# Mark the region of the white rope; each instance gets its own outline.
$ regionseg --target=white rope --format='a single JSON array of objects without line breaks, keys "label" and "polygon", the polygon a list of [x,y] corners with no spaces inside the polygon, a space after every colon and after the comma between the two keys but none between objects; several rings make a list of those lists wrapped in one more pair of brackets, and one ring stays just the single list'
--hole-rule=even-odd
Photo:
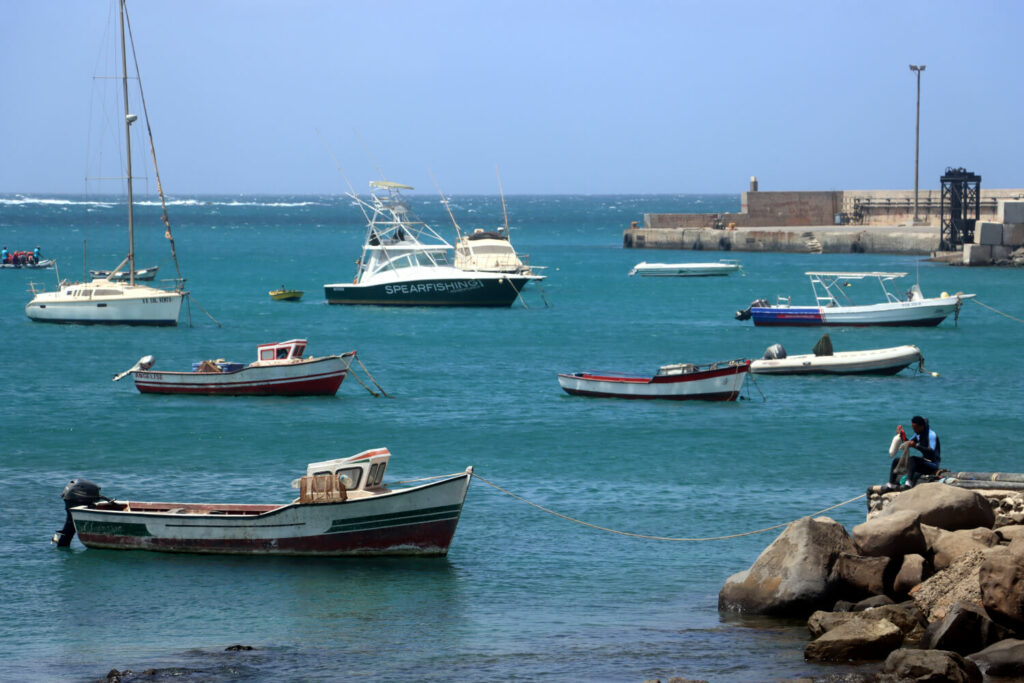
[{"label": "white rope", "polygon": [[[616,530],[585,522],[559,513],[527,500],[485,479],[474,472],[473,477],[509,496],[554,516],[591,528],[615,534],[651,540],[696,542],[731,539],[766,532],[788,526],[791,522],[783,523],[752,531],[720,536],[708,537],[667,537],[646,535]],[[810,516],[815,516],[858,500],[864,498],[867,494],[861,494],[855,497],[828,507],[811,514]]]},{"label": "white rope", "polygon": [[979,301],[976,298],[971,300],[980,305],[996,313],[1012,320],[1020,323],[1024,323],[1024,320],[1015,317],[1000,311],[990,306]]}]

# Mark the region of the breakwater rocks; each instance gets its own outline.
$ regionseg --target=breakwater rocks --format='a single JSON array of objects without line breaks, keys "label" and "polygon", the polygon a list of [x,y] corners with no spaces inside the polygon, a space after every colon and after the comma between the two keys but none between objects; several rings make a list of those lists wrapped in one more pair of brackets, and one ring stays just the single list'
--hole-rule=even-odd
[{"label": "breakwater rocks", "polygon": [[975,491],[935,481],[899,493],[873,486],[868,495],[869,517],[850,532],[829,517],[804,518],[791,523],[759,556],[751,567],[728,578],[719,594],[719,610],[807,619],[811,639],[803,653],[807,660],[827,662],[884,662],[876,680],[982,681],[1024,677],[1024,523],[1024,494],[1020,491]]}]

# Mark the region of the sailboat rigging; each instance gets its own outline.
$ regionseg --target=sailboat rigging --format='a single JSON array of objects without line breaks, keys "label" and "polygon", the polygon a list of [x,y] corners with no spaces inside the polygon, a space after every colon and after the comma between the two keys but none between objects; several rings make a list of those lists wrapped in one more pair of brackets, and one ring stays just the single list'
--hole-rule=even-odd
[{"label": "sailboat rigging", "polygon": [[[126,152],[125,156],[127,199],[128,254],[118,266],[107,274],[82,283],[61,282],[55,291],[38,291],[32,287],[33,298],[26,306],[26,315],[33,320],[43,322],[89,324],[122,324],[168,326],[177,325],[183,301],[187,297],[177,258],[158,169],[150,124],[144,98],[125,0],[118,0],[119,10],[123,118]],[[127,45],[131,46],[133,63],[147,129],[166,230],[165,237],[170,241],[172,254],[178,275],[173,289],[163,289],[137,283],[135,262],[134,205],[131,142],[131,125],[139,118],[129,110]]]}]

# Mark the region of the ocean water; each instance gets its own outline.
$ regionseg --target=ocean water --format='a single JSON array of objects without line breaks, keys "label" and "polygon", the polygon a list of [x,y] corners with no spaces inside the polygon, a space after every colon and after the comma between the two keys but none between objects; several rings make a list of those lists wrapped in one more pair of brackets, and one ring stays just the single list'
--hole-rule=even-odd
[{"label": "ocean water", "polygon": [[[54,285],[53,271],[0,271],[0,373],[0,476],[7,508],[0,525],[0,580],[6,611],[0,626],[1,679],[28,681],[101,679],[111,668],[162,671],[154,680],[523,680],[639,681],[676,675],[718,681],[764,681],[848,671],[803,662],[804,624],[718,614],[717,593],[729,575],[748,568],[779,531],[704,542],[657,541],[611,534],[555,517],[474,480],[450,554],[444,559],[315,559],[216,557],[88,550],[77,542],[62,552],[48,542],[65,517],[59,492],[70,477],[89,477],[109,496],[135,499],[258,502],[291,500],[290,482],[311,462],[382,446],[391,448],[391,481],[460,471],[471,464],[480,476],[536,504],[594,525],[651,536],[717,537],[783,524],[859,495],[887,477],[890,435],[915,414],[927,415],[943,441],[943,464],[954,470],[1020,471],[1022,324],[971,303],[937,328],[830,329],[837,351],[916,343],[936,377],[907,370],[894,377],[759,377],[736,403],[640,402],[569,397],[557,386],[557,372],[591,369],[654,371],[660,364],[756,357],[777,341],[791,353],[809,352],[822,330],[755,328],[732,317],[757,297],[811,301],[804,270],[898,270],[928,293],[965,291],[1008,315],[1024,319],[1024,270],[948,267],[901,255],[773,254],[623,250],[621,231],[645,212],[738,210],[738,196],[507,196],[513,241],[549,278],[510,310],[336,308],[324,304],[322,284],[351,279],[364,230],[362,215],[343,197],[176,197],[169,206],[180,259],[194,302],[178,328],[84,327],[33,323],[23,315],[30,281]],[[204,358],[252,361],[257,343],[304,337],[315,355],[355,350],[392,398],[374,398],[349,378],[333,398],[228,398],[144,396],[110,378],[146,354],[156,355],[158,369],[183,369]],[[80,278],[84,267],[112,267],[125,252],[124,208],[111,198],[1,195],[0,241],[13,250],[39,246],[58,261],[61,277]],[[739,257],[745,275],[722,278],[660,279],[626,277],[636,261],[713,260]],[[161,265],[161,276],[173,274],[154,201],[139,209],[139,266]],[[456,196],[451,206],[463,229],[497,227],[503,221],[499,197]],[[444,232],[451,228],[436,197],[413,195],[415,210]],[[850,528],[865,518],[863,499],[827,513]],[[266,291],[282,285],[307,291],[301,303],[271,302]],[[235,642],[255,648],[226,653]]]}]

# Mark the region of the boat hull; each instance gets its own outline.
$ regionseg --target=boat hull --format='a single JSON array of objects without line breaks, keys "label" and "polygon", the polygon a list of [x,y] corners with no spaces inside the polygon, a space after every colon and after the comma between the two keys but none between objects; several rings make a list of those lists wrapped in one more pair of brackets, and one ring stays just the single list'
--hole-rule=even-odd
[{"label": "boat hull", "polygon": [[152,289],[143,296],[101,297],[89,297],[73,298],[57,296],[59,292],[38,293],[25,307],[27,317],[38,322],[73,324],[172,326],[177,325],[184,296],[183,292],[175,292]]},{"label": "boat hull", "polygon": [[951,314],[955,313],[963,300],[974,295],[966,295],[959,297],[950,297],[926,299],[917,301],[898,302],[861,306],[813,307],[783,306],[751,307],[750,312],[755,326],[936,326]]},{"label": "boat hull", "polygon": [[558,374],[559,384],[567,394],[579,396],[610,398],[724,401],[733,401],[738,398],[749,366],[749,362],[716,369],[686,374],[649,377],[635,377],[596,373]]},{"label": "boat hull", "polygon": [[837,352],[830,356],[800,355],[777,359],[765,359],[755,360],[751,363],[750,372],[758,374],[774,374],[778,375],[801,374],[861,374],[894,375],[915,362],[922,361],[923,357],[918,347],[910,345],[896,347],[859,351]]},{"label": "boat hull", "polygon": [[54,267],[55,263],[54,259],[44,259],[34,263],[0,263],[0,269],[50,269]]},{"label": "boat hull", "polygon": [[644,277],[695,277],[726,276],[741,269],[739,264],[725,263],[690,263],[668,264],[655,264],[641,263],[636,265],[630,273]]},{"label": "boat hull", "polygon": [[508,307],[513,304],[524,286],[534,277],[518,275],[503,275],[492,277],[483,277],[484,273],[478,273],[479,277],[431,278],[413,281],[372,284],[328,284],[324,286],[326,299],[329,304],[350,305],[418,306],[489,307]]},{"label": "boat hull", "polygon": [[304,293],[305,292],[294,290],[276,290],[269,292],[269,296],[276,301],[300,301]]},{"label": "boat hull", "polygon": [[292,396],[332,395],[336,394],[347,373],[355,354],[351,352],[346,354],[313,359],[287,364],[260,366],[249,366],[232,372],[168,372],[136,371],[132,373],[136,387],[141,393],[167,394]]},{"label": "boat hull", "polygon": [[461,514],[471,475],[466,473],[421,486],[343,502],[272,505],[240,505],[226,506],[168,503],[127,503],[127,510],[75,507],[70,512],[81,541],[87,548],[209,554],[316,556],[358,556],[391,555],[442,556],[447,554]]}]

